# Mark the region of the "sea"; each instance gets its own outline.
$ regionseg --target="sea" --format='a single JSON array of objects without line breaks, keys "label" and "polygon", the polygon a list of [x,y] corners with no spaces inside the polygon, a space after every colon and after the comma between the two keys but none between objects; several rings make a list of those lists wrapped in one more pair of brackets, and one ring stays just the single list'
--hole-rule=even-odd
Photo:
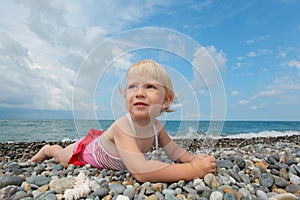
[{"label": "sea", "polygon": [[[241,138],[264,137],[272,137],[283,136],[300,135],[300,121],[223,121],[225,122],[217,121],[164,121],[162,122],[169,135],[173,138],[180,139],[184,139],[188,138],[191,139],[207,137],[220,138]],[[92,120],[0,120],[0,142],[35,142],[48,141],[46,142],[55,141],[74,141],[85,136],[90,129],[97,129],[106,130],[114,122],[111,120],[98,120],[100,121]]]}]

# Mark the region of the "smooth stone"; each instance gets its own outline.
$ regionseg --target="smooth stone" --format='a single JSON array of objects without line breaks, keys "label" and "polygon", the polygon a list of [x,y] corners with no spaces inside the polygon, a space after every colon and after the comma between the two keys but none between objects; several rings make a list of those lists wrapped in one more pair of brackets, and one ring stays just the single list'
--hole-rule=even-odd
[{"label": "smooth stone", "polygon": [[43,193],[39,193],[36,197],[34,195],[34,200],[46,200],[48,195],[50,199],[53,193],[53,195],[55,195],[55,191],[51,190],[48,191]]},{"label": "smooth stone", "polygon": [[241,178],[239,176],[237,172],[232,169],[229,169],[228,171],[231,177],[233,177],[236,181],[241,182]]},{"label": "smooth stone", "polygon": [[268,200],[269,198],[267,194],[263,191],[261,190],[257,190],[256,192],[256,196],[257,195],[259,199],[264,200]]},{"label": "smooth stone", "polygon": [[224,185],[229,185],[232,183],[232,179],[231,181],[230,177],[223,176],[219,176],[220,180],[223,184]]},{"label": "smooth stone", "polygon": [[163,194],[160,192],[158,190],[155,194],[158,198],[160,200],[164,200],[165,199]]},{"label": "smooth stone", "polygon": [[222,193],[218,191],[213,191],[210,195],[209,199],[212,200],[222,200],[223,198],[223,193]]},{"label": "smooth stone", "polygon": [[272,186],[274,182],[274,176],[268,173],[262,173],[259,177],[260,184],[263,186],[268,188]]},{"label": "smooth stone", "polygon": [[275,153],[271,153],[270,156],[271,157],[277,162],[279,162],[280,158],[280,157],[279,153],[273,152]]},{"label": "smooth stone", "polygon": [[283,193],[285,194],[281,194],[275,195],[268,199],[271,200],[296,200],[297,198],[294,194],[288,193]]},{"label": "smooth stone", "polygon": [[165,200],[178,200],[174,194],[168,193],[166,194],[165,195]]},{"label": "smooth stone", "polygon": [[233,165],[232,161],[228,160],[216,160],[216,166],[222,168],[232,168],[233,166]]},{"label": "smooth stone", "polygon": [[253,167],[252,171],[251,172],[252,175],[256,178],[258,178],[261,174],[261,172],[259,168],[257,167]]},{"label": "smooth stone", "polygon": [[36,184],[38,186],[42,186],[49,183],[51,180],[51,178],[49,177],[42,176],[38,176],[35,180],[34,184]]},{"label": "smooth stone", "polygon": [[21,162],[18,163],[20,167],[26,168],[31,166],[31,162],[28,160],[29,161]]},{"label": "smooth stone", "polygon": [[116,200],[130,200],[129,197],[122,195],[118,195],[116,198]]},{"label": "smooth stone", "polygon": [[220,184],[219,183],[217,180],[216,176],[213,174],[209,173],[205,175],[204,180],[204,181],[206,184],[207,185],[211,188],[214,189],[218,188]]},{"label": "smooth stone", "polygon": [[236,200],[235,196],[231,193],[225,193],[223,199],[226,200]]},{"label": "smooth stone", "polygon": [[163,189],[162,192],[162,194],[167,195],[167,194],[176,195],[176,191],[172,189]]},{"label": "smooth stone", "polygon": [[284,178],[280,177],[276,178],[278,179],[275,179],[275,184],[279,187],[283,188],[287,186],[288,184],[288,183]]},{"label": "smooth stone", "polygon": [[183,186],[183,190],[184,190],[188,193],[194,194],[198,192],[194,189],[188,186]]},{"label": "smooth stone", "polygon": [[[187,199],[196,200],[200,199],[199,198],[199,195],[196,193],[189,193],[186,195]],[[182,196],[181,200],[183,198]]]},{"label": "smooth stone", "polygon": [[201,186],[205,186],[205,184],[202,179],[197,178],[193,181],[193,185],[195,188],[200,185]]},{"label": "smooth stone", "polygon": [[299,177],[296,175],[292,173],[289,173],[289,178],[291,183],[298,185],[300,185],[300,177]]},{"label": "smooth stone", "polygon": [[[13,200],[17,200],[22,199],[22,200],[26,198],[32,198],[32,194],[31,193],[27,193],[24,191],[20,191],[16,192],[13,196]],[[0,199],[2,199],[1,196],[0,194]]]},{"label": "smooth stone", "polygon": [[22,182],[23,182],[23,178],[19,176],[16,176],[12,175],[14,176],[7,175],[3,175],[5,176],[1,176],[0,179],[0,189],[6,186],[10,185],[21,186]]},{"label": "smooth stone", "polygon": [[103,197],[107,195],[108,195],[109,191],[109,189],[104,187],[105,188],[100,188],[93,192],[92,194],[95,196]]},{"label": "smooth stone", "polygon": [[57,196],[54,194],[49,194],[47,195],[46,195],[44,199],[47,200],[58,200]]},{"label": "smooth stone", "polygon": [[8,199],[17,192],[17,186],[12,185],[8,185],[10,186],[7,186],[3,188],[0,189],[0,199]]},{"label": "smooth stone", "polygon": [[250,194],[250,192],[245,188],[241,188],[239,189],[239,193],[240,193],[245,197],[249,196]]},{"label": "smooth stone", "polygon": [[275,164],[279,162],[275,160],[277,159],[275,159],[271,156],[270,156],[266,158],[268,159],[267,160],[270,162],[268,163]]},{"label": "smooth stone", "polygon": [[73,189],[74,187],[74,186],[76,179],[75,177],[63,177],[65,178],[55,179],[50,181],[49,185],[50,189],[55,191],[55,192],[59,194],[63,194],[65,191],[65,190],[69,189]]},{"label": "smooth stone", "polygon": [[238,174],[243,182],[246,184],[250,184],[250,181],[249,176],[244,173],[244,171],[240,171],[239,173],[238,171]]},{"label": "smooth stone", "polygon": [[101,188],[100,184],[95,180],[91,180],[89,183],[89,186],[92,191],[95,191],[99,189],[100,188]]},{"label": "smooth stone", "polygon": [[58,171],[63,169],[63,165],[61,164],[55,164],[52,168],[52,170],[54,170]]},{"label": "smooth stone", "polygon": [[128,199],[133,199],[134,195],[135,195],[134,188],[132,185],[128,185],[124,191],[123,194],[124,195],[128,197],[130,198]]},{"label": "smooth stone", "polygon": [[289,180],[289,176],[286,169],[284,168],[283,168],[279,170],[279,176],[285,179],[285,180]]},{"label": "smooth stone", "polygon": [[299,191],[300,191],[300,185],[292,184],[291,184],[287,185],[288,186],[284,189],[288,192],[291,193],[295,193]]},{"label": "smooth stone", "polygon": [[111,190],[115,190],[117,193],[122,194],[126,188],[124,185],[117,183],[115,184],[114,182],[113,184],[109,184],[109,189]]}]

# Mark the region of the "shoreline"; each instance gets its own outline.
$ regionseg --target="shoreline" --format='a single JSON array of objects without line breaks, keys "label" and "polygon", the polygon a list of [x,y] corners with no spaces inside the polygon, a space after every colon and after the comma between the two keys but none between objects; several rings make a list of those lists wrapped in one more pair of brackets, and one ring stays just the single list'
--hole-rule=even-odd
[{"label": "shoreline", "polygon": [[[180,181],[172,183],[138,183],[126,170],[116,171],[103,169],[99,170],[89,166],[79,167],[71,165],[65,167],[59,164],[55,163],[53,159],[49,159],[40,164],[30,162],[29,159],[45,144],[58,144],[65,146],[73,142],[26,142],[0,143],[0,199],[63,199],[67,189],[72,189],[81,176],[81,181],[88,183],[88,190],[83,194],[82,199],[144,199],[210,199],[217,198],[226,200],[233,199],[240,200],[249,199],[300,199],[300,134],[291,136],[242,138],[225,138],[215,139],[211,138],[199,139],[174,139],[177,143],[192,153],[206,152],[214,154],[217,160],[217,174],[207,174],[203,179],[197,178],[191,181]],[[160,151],[159,159],[167,162],[167,157]],[[68,184],[64,185],[66,180]]]},{"label": "shoreline", "polygon": [[[242,147],[248,145],[260,144],[264,144],[268,143],[269,144],[279,142],[296,142],[300,147],[300,135],[294,135],[290,136],[286,135],[287,136],[267,137],[240,138],[217,138],[195,139],[174,139],[175,142],[179,144],[184,148],[193,153],[202,149],[210,148],[209,149],[225,148]],[[2,150],[0,153],[0,162],[3,156],[12,156],[11,159],[31,159],[26,155],[30,154],[21,154],[25,152],[30,152],[33,156],[43,145],[48,144],[52,145],[55,144],[65,147],[75,141],[67,141],[63,142],[61,141],[57,142],[53,141],[49,142],[45,141],[36,142],[0,142],[0,149]],[[21,149],[25,149],[24,151]]]}]

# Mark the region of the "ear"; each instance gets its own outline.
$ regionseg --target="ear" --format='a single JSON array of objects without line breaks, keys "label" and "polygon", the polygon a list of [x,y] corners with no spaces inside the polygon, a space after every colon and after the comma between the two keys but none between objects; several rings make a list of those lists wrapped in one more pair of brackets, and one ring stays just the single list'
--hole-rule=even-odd
[{"label": "ear", "polygon": [[162,106],[163,110],[164,109],[168,108],[173,99],[172,96],[173,95],[167,95],[164,100]]}]

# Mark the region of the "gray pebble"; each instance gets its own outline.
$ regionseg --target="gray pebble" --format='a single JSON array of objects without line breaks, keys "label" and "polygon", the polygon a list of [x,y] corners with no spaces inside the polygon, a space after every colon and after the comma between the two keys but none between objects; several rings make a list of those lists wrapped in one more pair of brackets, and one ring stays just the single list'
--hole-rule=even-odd
[{"label": "gray pebble", "polygon": [[259,177],[260,184],[265,187],[271,187],[273,185],[274,181],[274,176],[268,173],[262,173]]},{"label": "gray pebble", "polygon": [[124,191],[123,194],[124,195],[128,197],[130,198],[128,199],[133,199],[134,195],[135,195],[134,191],[134,187],[132,185],[128,185]]},{"label": "gray pebble", "polygon": [[285,190],[290,193],[297,193],[295,192],[300,191],[300,185],[290,184],[285,188]]},{"label": "gray pebble", "polygon": [[116,183],[117,184],[109,184],[109,189],[111,190],[115,190],[118,194],[122,194],[126,188],[124,185]]},{"label": "gray pebble", "polygon": [[176,195],[176,191],[172,189],[163,189],[162,192],[162,194],[167,195],[165,194],[169,194]]},{"label": "gray pebble", "polygon": [[94,196],[104,197],[104,196],[108,195],[109,191],[109,189],[107,188],[100,188],[98,189],[92,193]]},{"label": "gray pebble", "polygon": [[11,185],[20,186],[22,184],[23,180],[23,178],[19,176],[16,176],[12,175],[14,176],[7,175],[3,175],[5,176],[0,176],[0,189],[6,186]]}]

